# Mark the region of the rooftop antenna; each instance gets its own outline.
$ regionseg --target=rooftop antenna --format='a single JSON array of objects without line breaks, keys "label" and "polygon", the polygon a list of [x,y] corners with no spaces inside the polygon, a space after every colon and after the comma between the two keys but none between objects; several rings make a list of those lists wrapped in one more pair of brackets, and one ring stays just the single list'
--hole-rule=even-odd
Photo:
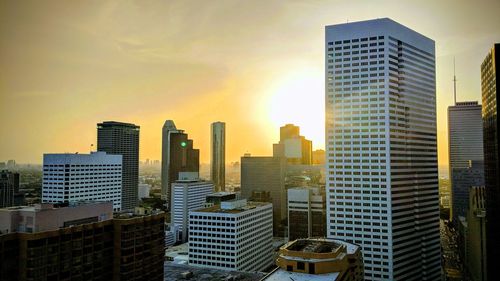
[{"label": "rooftop antenna", "polygon": [[453,61],[454,63],[454,76],[453,80],[454,84],[454,105],[456,105],[456,83],[457,79],[456,81],[455,68],[455,56]]}]

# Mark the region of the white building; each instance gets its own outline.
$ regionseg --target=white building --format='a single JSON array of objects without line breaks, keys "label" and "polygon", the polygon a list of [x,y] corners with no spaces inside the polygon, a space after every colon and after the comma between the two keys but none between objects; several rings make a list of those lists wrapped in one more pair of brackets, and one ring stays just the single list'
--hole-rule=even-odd
[{"label": "white building", "polygon": [[327,145],[327,236],[361,245],[364,259],[366,280],[440,280],[440,256],[438,176],[436,130],[435,41],[385,17],[380,19],[327,26],[325,32],[326,131]]},{"label": "white building", "polygon": [[171,195],[172,193],[171,225],[177,226],[177,234],[176,241],[187,242],[188,226],[188,221],[189,211],[198,209],[204,207],[206,200],[206,196],[214,192],[214,183],[197,180],[179,180],[172,184]]},{"label": "white building", "polygon": [[138,197],[140,201],[143,198],[148,198],[150,197],[151,185],[143,183],[140,183],[138,187]]},{"label": "white building", "polygon": [[189,261],[190,265],[212,268],[245,271],[259,271],[263,270],[273,263],[273,249],[272,245],[273,231],[272,224],[273,216],[271,203],[249,202],[242,200],[223,201],[220,205],[189,212]]},{"label": "white building", "polygon": [[110,155],[103,152],[91,152],[91,154],[44,154],[43,165],[42,196],[42,201],[51,203],[58,202],[85,201],[112,201],[114,211],[121,211],[122,173],[122,155]]},{"label": "white building", "polygon": [[295,188],[291,188],[287,190],[288,210],[288,237],[290,241],[300,238],[317,237],[325,237],[326,233],[325,203],[324,190],[322,191],[320,187],[299,187]]}]

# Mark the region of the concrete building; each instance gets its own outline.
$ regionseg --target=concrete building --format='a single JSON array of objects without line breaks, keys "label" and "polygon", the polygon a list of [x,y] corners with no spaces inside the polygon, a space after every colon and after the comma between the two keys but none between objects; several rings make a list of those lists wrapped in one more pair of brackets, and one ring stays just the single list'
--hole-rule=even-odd
[{"label": "concrete building", "polygon": [[211,178],[214,183],[215,191],[225,191],[225,122],[215,122],[211,124]]},{"label": "concrete building", "polygon": [[179,179],[179,173],[184,172],[188,172],[199,173],[199,150],[193,148],[193,141],[189,139],[187,134],[185,134],[183,130],[178,130],[172,120],[166,120],[162,129],[162,161],[161,165],[162,191],[162,199],[166,200],[169,210],[171,210],[171,204],[172,196],[170,195],[172,184]]},{"label": "concrete building", "polygon": [[190,211],[189,216],[189,261],[190,265],[212,268],[245,271],[262,271],[271,265],[273,261],[272,205],[270,203],[248,202],[244,199],[241,200],[225,201],[218,205],[195,211]]},{"label": "concrete building", "polygon": [[122,155],[122,175],[121,208],[124,210],[132,210],[138,205],[138,184],[139,162],[139,133],[140,127],[134,124],[111,121],[105,121],[105,122],[97,124],[97,150],[105,152],[109,154]]},{"label": "concrete building", "polygon": [[295,240],[299,238],[320,237],[326,237],[326,205],[324,189],[322,190],[318,187],[306,187],[304,188],[292,188],[287,190],[288,210],[288,240]]},{"label": "concrete building", "polygon": [[481,106],[476,102],[459,102],[452,106],[448,107],[448,126],[449,148],[449,163],[452,197],[452,209],[451,207],[452,220],[457,221],[459,216],[465,217],[468,208],[469,198],[468,198],[470,186],[480,186],[484,185],[484,171],[483,164],[484,160],[483,149],[483,138],[481,110]]},{"label": "concrete building", "polygon": [[327,178],[327,236],[360,245],[362,248],[366,280],[440,280],[441,270],[436,122],[435,45],[434,41],[388,18],[326,26],[325,33],[326,130]]},{"label": "concrete building", "polygon": [[144,184],[139,184],[138,191],[138,198],[140,199],[144,198],[148,198],[150,197],[151,185],[142,183]]},{"label": "concrete building", "polygon": [[207,182],[196,179],[192,179],[188,180],[179,180],[172,184],[171,221],[171,225],[175,225],[178,230],[175,240],[184,243],[188,241],[189,211],[203,208],[206,201],[206,196],[212,194],[214,190],[214,186],[212,182]]},{"label": "concrete building", "polygon": [[44,154],[43,161],[42,202],[53,203],[57,203],[77,201],[112,201],[114,210],[119,211],[122,207],[122,159],[122,155],[111,155],[104,152],[91,152],[91,154]]},{"label": "concrete building", "polygon": [[287,159],[287,163],[291,164],[310,165],[312,164],[312,141],[308,140],[303,136],[300,136],[300,128],[292,124],[287,124],[280,128],[280,140],[278,144],[273,144],[273,157],[284,157]]},{"label": "concrete building", "polygon": [[499,106],[498,102],[497,91],[500,79],[500,60],[498,59],[500,55],[500,43],[496,43],[489,52],[481,65],[481,79],[483,132],[484,142],[483,146],[484,152],[485,185],[486,193],[486,208],[487,258],[487,276],[491,276],[491,280],[496,274],[497,267],[500,263],[500,224],[498,223],[500,220],[500,172],[499,167],[500,163],[499,144],[499,140],[498,136],[499,132],[498,111]]},{"label": "concrete building", "polygon": [[15,201],[16,196],[19,196],[19,173],[15,173],[4,170],[0,170],[0,208],[15,206],[16,199]]},{"label": "concrete building", "polygon": [[286,218],[287,211],[286,204],[285,174],[286,168],[286,159],[278,157],[253,157],[249,155],[245,155],[244,157],[241,157],[241,196],[246,199],[250,199],[255,191],[268,191],[272,199],[273,209],[273,230],[274,236],[278,236],[282,237],[285,235],[284,231],[283,222]]},{"label": "concrete building", "polygon": [[263,279],[266,281],[287,281],[291,280],[298,281],[359,281],[364,280],[363,273],[363,261],[360,246],[338,240],[313,238],[315,239],[300,239],[292,241],[281,247],[279,253],[276,263],[279,267]]},{"label": "concrete building", "polygon": [[232,192],[216,192],[206,196],[206,200],[205,207],[210,207],[215,205],[219,205],[224,201],[228,201],[237,199],[236,193]]},{"label": "concrete building", "polygon": [[312,152],[312,164],[319,165],[324,165],[326,161],[326,155],[325,150],[321,149],[317,149]]},{"label": "concrete building", "polygon": [[486,244],[486,224],[485,219],[486,215],[485,200],[485,190],[484,185],[480,187],[470,187],[469,204],[469,209],[467,215],[467,228],[465,258],[464,263],[469,276],[474,281],[486,281],[486,251],[487,253]]}]

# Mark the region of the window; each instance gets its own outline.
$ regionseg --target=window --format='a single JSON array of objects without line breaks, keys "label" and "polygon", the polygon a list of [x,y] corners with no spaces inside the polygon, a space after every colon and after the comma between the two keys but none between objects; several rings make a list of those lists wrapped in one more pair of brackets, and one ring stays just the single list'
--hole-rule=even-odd
[{"label": "window", "polygon": [[304,270],[305,268],[305,264],[302,262],[297,262],[297,269],[300,270]]}]

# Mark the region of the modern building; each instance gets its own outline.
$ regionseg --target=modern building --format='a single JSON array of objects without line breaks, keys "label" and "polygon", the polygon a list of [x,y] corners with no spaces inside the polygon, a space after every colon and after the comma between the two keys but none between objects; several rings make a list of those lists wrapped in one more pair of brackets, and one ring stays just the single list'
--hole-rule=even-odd
[{"label": "modern building", "polygon": [[291,188],[287,190],[288,210],[288,237],[289,241],[301,238],[318,237],[326,237],[326,205],[324,189],[317,187],[307,187],[299,188]]},{"label": "modern building", "polygon": [[326,155],[325,150],[321,149],[317,149],[312,152],[312,164],[319,165],[324,165],[326,160]]},{"label": "modern building", "polygon": [[484,171],[483,164],[484,160],[483,147],[483,129],[481,111],[482,107],[475,101],[473,102],[459,102],[452,106],[448,106],[448,127],[449,149],[449,166],[451,183],[452,199],[452,207],[451,212],[453,220],[457,221],[459,216],[465,217],[467,212],[469,200],[468,201],[469,189],[472,186],[480,186],[484,185]]},{"label": "modern building", "polygon": [[252,202],[242,199],[240,200],[224,201],[220,204],[207,208],[189,212],[189,261],[190,265],[212,268],[243,271],[262,271],[273,264],[272,229],[272,204],[268,203]]},{"label": "modern building", "polygon": [[301,281],[360,281],[364,280],[363,273],[363,261],[360,246],[338,240],[328,239],[311,238],[309,239],[300,239],[289,242],[280,248],[276,263],[279,267],[264,278],[265,281],[290,281],[288,280]]},{"label": "modern building", "polygon": [[141,183],[138,187],[138,197],[140,200],[144,198],[149,198],[150,196],[151,188],[152,188],[150,184]]},{"label": "modern building", "polygon": [[162,191],[162,199],[166,200],[169,211],[171,208],[170,202],[171,204],[172,197],[170,193],[172,184],[179,179],[179,173],[184,172],[199,172],[199,150],[193,148],[193,141],[189,139],[187,134],[182,130],[178,130],[172,120],[166,120],[162,129],[162,161],[161,165]]},{"label": "modern building", "polygon": [[280,140],[278,144],[273,144],[273,157],[284,157],[287,159],[287,163],[291,164],[312,165],[312,141],[308,140],[303,136],[300,136],[300,128],[292,124],[287,124],[280,128]]},{"label": "modern building", "polygon": [[214,183],[215,189],[217,191],[225,191],[225,122],[215,122],[211,124],[211,178]]},{"label": "modern building", "polygon": [[199,180],[200,179],[192,179],[188,180],[179,180],[172,184],[171,221],[171,225],[175,225],[178,230],[175,240],[184,243],[188,241],[189,217],[189,211],[203,208],[206,201],[206,197],[214,192],[214,187],[213,183]]},{"label": "modern building", "polygon": [[282,157],[253,157],[247,154],[241,158],[241,196],[246,199],[250,199],[255,191],[268,191],[272,199],[273,209],[273,235],[282,237],[285,235],[283,226],[287,211],[286,204],[285,174],[286,168],[286,159]]},{"label": "modern building", "polygon": [[114,210],[118,211],[122,209],[122,155],[111,155],[104,152],[92,152],[88,154],[44,154],[43,161],[42,202],[53,203],[57,203],[77,201],[112,201]]},{"label": "modern building", "polygon": [[139,133],[140,127],[134,124],[111,121],[105,121],[105,122],[97,124],[97,150],[111,154],[122,155],[122,190],[121,194],[122,210],[131,210],[138,205],[138,183],[139,161]]},{"label": "modern building", "polygon": [[15,206],[15,201],[16,196],[19,196],[19,173],[10,172],[6,170],[0,170],[0,208]]},{"label": "modern building", "polygon": [[326,26],[325,39],[326,124],[327,184],[327,236],[360,245],[363,253],[365,280],[440,280],[441,270],[436,122],[435,51],[434,41],[388,18]]},{"label": "modern building", "polygon": [[479,187],[475,186],[470,188],[469,203],[469,207],[467,215],[467,228],[465,258],[464,263],[469,277],[474,281],[483,281],[488,280],[486,277],[486,251],[487,253],[486,245],[486,222],[485,193],[484,185]]},{"label": "modern building", "polygon": [[205,205],[206,207],[210,207],[214,205],[219,205],[224,201],[234,200],[237,199],[236,193],[232,192],[216,192],[206,196],[206,201]]},{"label": "modern building", "polygon": [[498,105],[497,91],[500,79],[499,75],[500,63],[499,57],[500,53],[500,43],[494,44],[481,65],[482,116],[483,118],[484,156],[486,203],[487,260],[487,276],[496,276],[497,267],[500,263],[500,224],[497,222],[500,221],[500,172],[499,167],[500,163],[499,144],[499,140],[498,136],[499,132],[498,112],[499,104]]}]

